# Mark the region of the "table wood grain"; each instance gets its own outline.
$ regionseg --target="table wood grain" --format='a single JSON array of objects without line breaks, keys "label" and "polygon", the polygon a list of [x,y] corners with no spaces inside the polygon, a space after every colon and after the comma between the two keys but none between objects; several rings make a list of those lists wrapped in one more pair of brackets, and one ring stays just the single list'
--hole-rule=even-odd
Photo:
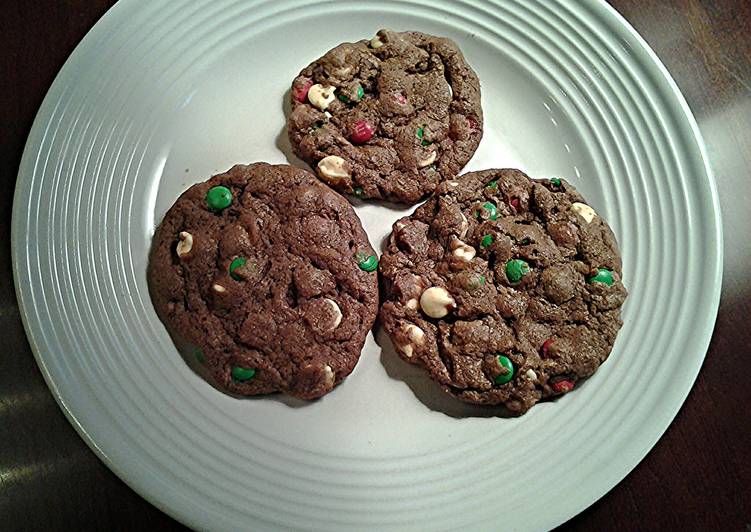
[{"label": "table wood grain", "polygon": [[[689,398],[664,436],[632,473],[604,497],[560,528],[564,530],[751,530],[751,207],[751,3],[747,0],[611,0],[611,4],[641,33],[673,75],[699,122],[719,188],[725,236],[724,277],[719,317],[706,360]],[[0,353],[0,530],[98,530],[179,529],[183,527],[134,493],[96,458],[65,419],[40,375],[24,333],[14,293],[10,255],[10,229],[12,194],[22,150],[36,112],[53,79],[77,43],[113,2],[109,0],[2,1],[0,23],[0,120],[3,130],[0,146],[0,179],[6,190],[0,197],[0,322],[3,348]]]}]

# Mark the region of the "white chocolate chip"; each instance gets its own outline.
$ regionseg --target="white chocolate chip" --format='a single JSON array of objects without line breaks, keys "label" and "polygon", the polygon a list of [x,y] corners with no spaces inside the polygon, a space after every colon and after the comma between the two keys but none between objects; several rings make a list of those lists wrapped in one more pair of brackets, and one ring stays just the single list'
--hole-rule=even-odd
[{"label": "white chocolate chip", "polygon": [[471,246],[465,245],[464,247],[458,248],[453,251],[453,255],[458,258],[466,262],[470,262],[474,257],[476,253],[475,249]]},{"label": "white chocolate chip", "polygon": [[452,187],[457,187],[459,186],[459,182],[457,181],[447,181],[448,185]]},{"label": "white chocolate chip", "polygon": [[526,371],[526,375],[529,379],[537,381],[537,375],[535,371],[531,369],[529,369]]},{"label": "white chocolate chip", "polygon": [[430,153],[430,154],[427,158],[420,160],[417,164],[418,168],[423,168],[432,164],[435,160],[437,155],[435,151],[434,151]]},{"label": "white chocolate chip", "polygon": [[409,339],[410,343],[406,344],[398,344],[399,349],[409,358],[413,355],[415,347],[424,345],[424,331],[414,324],[404,324],[401,328],[406,337]]},{"label": "white chocolate chip", "polygon": [[221,285],[217,284],[213,284],[212,288],[215,292],[220,293],[222,293],[226,292],[226,288]]},{"label": "white chocolate chip", "polygon": [[327,388],[333,387],[335,380],[335,375],[332,369],[329,365],[324,365],[324,383]]},{"label": "white chocolate chip", "polygon": [[382,47],[384,44],[382,40],[381,41],[380,36],[376,35],[370,41],[370,46],[375,49]]},{"label": "white chocolate chip", "polygon": [[318,172],[321,177],[329,181],[338,181],[338,180],[350,177],[350,173],[345,167],[346,161],[342,158],[335,155],[330,155],[323,158],[322,160],[318,162],[317,167]]},{"label": "white chocolate chip", "polygon": [[191,252],[193,245],[193,236],[188,232],[183,231],[179,233],[179,242],[177,243],[176,250],[177,255],[181,258],[185,257]]},{"label": "white chocolate chip", "polygon": [[324,86],[320,84],[313,84],[308,91],[308,99],[312,105],[323,111],[335,100],[335,92],[336,88],[332,86]]},{"label": "white chocolate chip", "polygon": [[430,317],[435,318],[441,318],[447,315],[455,306],[455,301],[450,295],[446,289],[441,287],[430,287],[421,294],[420,301],[420,305],[424,313]]},{"label": "white chocolate chip", "polygon": [[325,110],[324,115],[327,119],[331,119],[333,115],[330,112],[326,111]]},{"label": "white chocolate chip", "polygon": [[405,303],[406,308],[413,309],[417,309],[419,303],[417,299],[415,298],[411,298]]},{"label": "white chocolate chip", "polygon": [[412,324],[408,324],[403,326],[403,328],[408,338],[416,345],[424,345],[424,331],[416,325]]},{"label": "white chocolate chip", "polygon": [[459,238],[463,239],[466,235],[468,231],[469,226],[468,221],[466,217],[463,213],[459,212],[462,219],[460,233]]},{"label": "white chocolate chip", "polygon": [[577,214],[583,218],[587,223],[591,223],[596,216],[596,212],[588,205],[579,202],[575,202],[571,204],[571,209]]},{"label": "white chocolate chip", "polygon": [[452,251],[452,255],[466,262],[470,262],[474,258],[476,254],[476,250],[471,246],[458,239],[453,239],[450,244]]},{"label": "white chocolate chip", "polygon": [[324,298],[324,301],[331,307],[334,314],[334,320],[332,325],[328,330],[332,330],[337,328],[341,322],[342,318],[342,313],[339,307],[336,302],[328,298]]}]

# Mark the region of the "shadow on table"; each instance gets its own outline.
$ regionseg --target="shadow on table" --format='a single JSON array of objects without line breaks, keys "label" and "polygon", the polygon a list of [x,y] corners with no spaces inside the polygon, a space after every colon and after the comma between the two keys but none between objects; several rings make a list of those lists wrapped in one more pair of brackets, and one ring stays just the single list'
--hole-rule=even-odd
[{"label": "shadow on table", "polygon": [[422,368],[402,360],[396,352],[390,339],[382,327],[377,326],[373,331],[377,343],[381,348],[381,362],[390,378],[405,382],[413,392],[416,398],[431,410],[442,413],[453,418],[480,417],[488,418],[493,417],[507,418],[514,417],[504,407],[481,405],[475,405],[462,402],[443,390],[437,383],[430,379]]},{"label": "shadow on table", "polygon": [[253,396],[244,396],[230,392],[218,384],[208,371],[204,365],[204,358],[201,350],[176,335],[171,336],[180,356],[193,372],[215,389],[223,394],[239,400],[249,401],[266,400],[274,401],[282,403],[292,408],[301,408],[314,403],[319,399],[305,400],[293,397],[280,393],[276,393]]}]

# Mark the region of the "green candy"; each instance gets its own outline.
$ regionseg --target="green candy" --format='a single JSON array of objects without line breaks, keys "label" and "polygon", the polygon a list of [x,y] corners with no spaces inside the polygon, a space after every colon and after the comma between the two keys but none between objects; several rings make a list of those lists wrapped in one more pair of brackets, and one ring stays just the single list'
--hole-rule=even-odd
[{"label": "green candy", "polygon": [[551,184],[556,187],[560,187],[561,185],[561,180],[558,178],[551,178],[550,181]]},{"label": "green candy", "polygon": [[[486,202],[481,205],[481,209],[486,209],[489,213],[489,220],[497,220],[497,208],[495,204],[491,202]],[[475,213],[478,220],[480,217],[481,211],[479,210]]]},{"label": "green candy", "polygon": [[355,254],[355,258],[358,262],[358,267],[362,270],[368,272],[372,272],[376,270],[378,266],[378,259],[373,255],[368,256],[362,253]]},{"label": "green candy", "polygon": [[613,284],[614,280],[613,275],[611,271],[603,268],[599,268],[596,275],[589,277],[588,281],[590,284],[598,282],[610,286]]},{"label": "green candy", "polygon": [[195,353],[195,357],[199,364],[205,364],[205,357],[203,351],[200,349],[196,349]]},{"label": "green candy", "polygon": [[363,98],[364,94],[364,90],[362,86],[358,85],[354,92],[352,99],[344,93],[339,93],[338,97],[342,102],[347,103],[351,101],[359,102]]},{"label": "green candy", "polygon": [[490,246],[493,242],[493,240],[494,240],[492,235],[484,235],[482,239],[480,245],[481,248],[486,248]]},{"label": "green candy", "polygon": [[479,289],[480,287],[485,285],[486,279],[484,275],[480,275],[468,281],[467,286],[472,291]]},{"label": "green candy", "polygon": [[243,382],[247,381],[251,379],[255,376],[256,372],[255,368],[246,368],[239,366],[234,366],[231,371],[231,375],[233,380]]},{"label": "green candy", "polygon": [[514,373],[514,369],[513,364],[507,356],[503,355],[498,355],[497,360],[498,364],[503,368],[507,369],[506,373],[500,374],[494,378],[497,384],[505,384],[512,380]]},{"label": "green candy", "polygon": [[529,265],[525,261],[518,259],[512,259],[507,262],[505,268],[506,275],[509,281],[513,283],[519,282],[530,270]]},{"label": "green candy", "polygon": [[519,243],[522,245],[529,245],[531,243],[531,239],[529,238],[525,238]]},{"label": "green candy", "polygon": [[247,263],[247,259],[240,257],[236,257],[231,263],[228,270],[232,278],[238,281],[242,280],[242,277],[233,272]]},{"label": "green candy", "polygon": [[420,127],[417,131],[417,135],[416,133],[417,138],[421,140],[421,146],[426,146],[431,143],[430,142],[425,136],[426,131],[424,127]]},{"label": "green candy", "polygon": [[497,180],[492,180],[486,184],[485,187],[488,188],[493,189],[497,188]]},{"label": "green candy", "polygon": [[355,187],[354,190],[354,195],[359,198],[362,198],[364,194],[364,191],[362,187]]},{"label": "green candy", "polygon": [[227,208],[232,202],[233,196],[231,190],[221,185],[210,188],[206,195],[206,202],[210,210],[217,212]]}]

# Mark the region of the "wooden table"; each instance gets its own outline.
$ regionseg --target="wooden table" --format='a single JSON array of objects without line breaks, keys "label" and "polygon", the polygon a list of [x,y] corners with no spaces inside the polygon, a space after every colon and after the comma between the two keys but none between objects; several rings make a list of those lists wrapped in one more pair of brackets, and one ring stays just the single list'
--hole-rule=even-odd
[{"label": "wooden table", "polygon": [[[642,463],[611,492],[561,528],[580,530],[751,530],[751,264],[751,15],[749,0],[611,0],[613,4],[649,42],[682,89],[704,135],[720,193],[725,231],[725,261],[723,289],[718,321],[706,361],[691,394],[670,428]],[[182,527],[135,494],[96,458],[65,419],[43,381],[24,334],[15,297],[11,272],[9,236],[12,194],[22,150],[33,119],[48,87],[72,49],[113,2],[108,0],[13,0],[3,3],[1,28],[0,123],[3,127],[0,175],[7,191],[0,196],[0,329],[4,346],[0,360],[0,529],[68,529],[134,530],[144,528],[176,529]]]}]

